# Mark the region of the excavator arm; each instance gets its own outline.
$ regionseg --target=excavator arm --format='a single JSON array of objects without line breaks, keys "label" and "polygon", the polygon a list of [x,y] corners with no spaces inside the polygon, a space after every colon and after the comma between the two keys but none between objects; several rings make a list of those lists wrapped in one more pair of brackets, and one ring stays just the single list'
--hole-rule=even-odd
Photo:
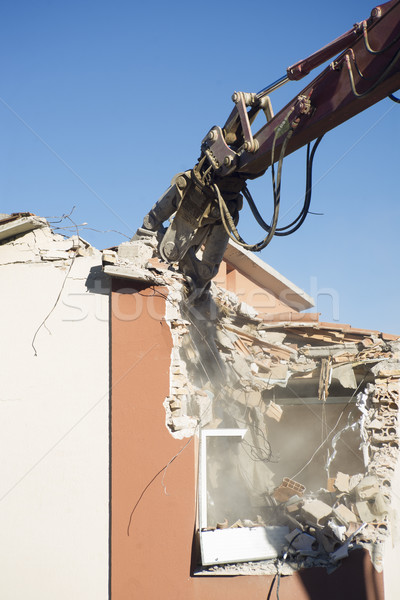
[{"label": "excavator arm", "polygon": [[[179,263],[179,268],[186,276],[194,296],[202,295],[217,272],[229,239],[250,250],[259,251],[269,243],[274,235],[286,235],[298,229],[307,214],[311,196],[311,167],[314,154],[321,138],[325,133],[393,93],[400,88],[400,0],[393,0],[373,9],[368,19],[356,24],[347,32],[317,52],[288,68],[285,76],[257,93],[235,92],[232,97],[235,106],[223,127],[214,126],[202,141],[200,158],[194,168],[175,176],[170,187],[145,217],[140,235],[148,230],[160,232],[160,254],[164,260]],[[278,229],[280,194],[280,181],[283,157],[308,144],[306,199],[301,214],[289,227]],[[272,223],[265,223],[254,204],[245,182],[263,175],[269,166],[272,170],[274,209]],[[274,116],[268,94],[291,80],[299,80],[331,58],[335,59],[289,103]],[[266,238],[257,244],[249,245],[242,240],[236,228],[244,197],[249,203],[255,217],[266,232]],[[261,110],[265,114],[266,124],[256,132],[252,132],[252,124]],[[167,229],[162,225],[173,216]],[[308,145],[316,139],[313,150]],[[277,163],[277,173],[273,163]]]}]

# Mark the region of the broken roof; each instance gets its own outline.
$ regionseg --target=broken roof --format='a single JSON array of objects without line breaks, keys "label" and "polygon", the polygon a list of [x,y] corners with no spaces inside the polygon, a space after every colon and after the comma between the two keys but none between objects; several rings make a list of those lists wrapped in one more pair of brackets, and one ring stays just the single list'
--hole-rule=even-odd
[{"label": "broken roof", "polygon": [[14,213],[10,215],[0,214],[0,240],[7,240],[7,239],[33,230],[37,228],[48,226],[46,219],[37,216],[31,213]]}]

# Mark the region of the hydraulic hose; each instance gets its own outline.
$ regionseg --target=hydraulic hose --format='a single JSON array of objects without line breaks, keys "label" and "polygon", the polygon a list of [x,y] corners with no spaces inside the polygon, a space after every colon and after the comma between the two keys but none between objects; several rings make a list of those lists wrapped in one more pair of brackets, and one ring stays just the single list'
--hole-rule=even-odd
[{"label": "hydraulic hose", "polygon": [[280,199],[281,180],[283,161],[288,143],[293,134],[293,130],[289,128],[281,148],[276,179],[275,180],[274,158],[276,141],[284,127],[288,125],[288,121],[289,113],[281,125],[276,129],[272,146],[271,163],[272,178],[274,202],[274,209],[272,221],[269,227],[267,236],[262,240],[255,244],[248,244],[242,239],[236,228],[235,224],[227,206],[217,185],[214,183],[212,187],[217,195],[221,216],[222,222],[226,232],[230,239],[246,249],[255,252],[260,251],[266,247],[270,242],[275,233],[279,215]]}]

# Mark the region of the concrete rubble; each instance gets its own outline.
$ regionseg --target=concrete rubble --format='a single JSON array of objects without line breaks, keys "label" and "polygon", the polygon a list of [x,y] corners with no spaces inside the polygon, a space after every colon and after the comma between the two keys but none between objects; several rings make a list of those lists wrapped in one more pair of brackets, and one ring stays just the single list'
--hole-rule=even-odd
[{"label": "concrete rubble", "polygon": [[[335,324],[305,321],[270,321],[242,302],[232,293],[211,284],[209,296],[192,302],[185,280],[176,267],[165,264],[157,256],[157,237],[140,233],[133,241],[103,253],[104,271],[164,286],[168,294],[166,317],[173,339],[170,374],[170,395],[165,399],[166,425],[172,436],[181,439],[199,434],[200,429],[245,428],[247,432],[241,444],[236,446],[224,468],[220,463],[219,450],[211,451],[209,472],[210,520],[207,528],[289,526],[282,573],[302,567],[319,565],[333,570],[352,548],[367,547],[377,570],[381,569],[381,550],[394,518],[391,509],[391,481],[398,456],[398,425],[400,362],[400,340],[392,335]],[[273,572],[275,560],[231,565],[217,565],[198,569],[201,574],[225,574]],[[226,505],[223,493],[219,499],[223,476],[235,462],[242,488],[240,492],[232,485],[231,495],[239,499],[237,508]]]},{"label": "concrete rubble", "polygon": [[55,266],[63,266],[72,259],[79,257],[90,257],[99,252],[77,234],[67,238],[52,231],[46,219],[27,213],[18,213],[14,215],[4,215],[0,222],[0,243],[1,247],[0,264],[4,266],[19,263],[29,264],[34,263],[53,262]]}]

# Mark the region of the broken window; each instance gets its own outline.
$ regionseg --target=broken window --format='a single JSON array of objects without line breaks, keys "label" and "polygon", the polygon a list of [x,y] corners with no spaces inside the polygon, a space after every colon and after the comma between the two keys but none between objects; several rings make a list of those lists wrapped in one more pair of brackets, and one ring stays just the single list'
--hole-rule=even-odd
[{"label": "broken window", "polygon": [[285,541],[285,536],[290,530],[286,527],[265,527],[260,517],[258,527],[249,519],[243,519],[243,515],[257,513],[259,501],[250,485],[245,485],[246,473],[241,468],[241,460],[246,451],[248,429],[218,429],[201,431],[199,481],[200,497],[199,512],[201,556],[203,565],[233,563],[252,560],[259,560],[277,557],[281,551]]},{"label": "broken window", "polygon": [[[349,491],[350,479],[364,469],[360,432],[358,421],[359,415],[355,398],[338,396],[323,400],[317,396],[301,397],[292,387],[292,394],[286,388],[282,398],[268,401],[268,393],[258,399],[265,408],[248,406],[242,411],[240,420],[247,423],[247,429],[202,429],[200,459],[200,538],[203,564],[222,563],[271,559],[281,555],[291,528],[298,525],[297,520],[305,517],[303,497],[305,490],[321,490],[318,495],[319,503],[307,507],[306,522],[318,525],[331,514],[330,504],[325,506],[324,500],[333,501],[336,477],[330,478],[330,473],[339,474],[338,484],[342,491]],[[227,529],[242,530],[227,533]],[[338,435],[328,435],[334,430]],[[336,426],[342,420],[341,428]],[[330,436],[331,444],[326,443]]]}]

